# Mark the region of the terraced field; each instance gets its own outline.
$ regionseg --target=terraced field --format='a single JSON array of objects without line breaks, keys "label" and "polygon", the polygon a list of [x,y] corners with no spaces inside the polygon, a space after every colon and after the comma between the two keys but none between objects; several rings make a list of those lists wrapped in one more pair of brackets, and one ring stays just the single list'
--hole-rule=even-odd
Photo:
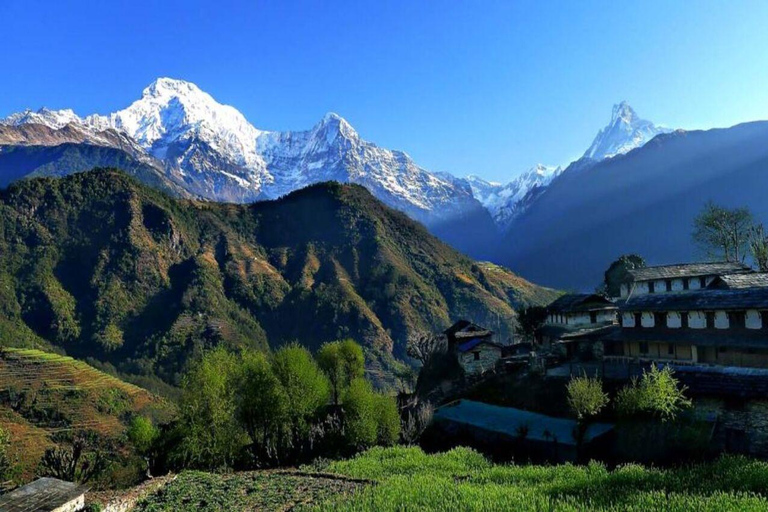
[{"label": "terraced field", "polygon": [[23,471],[22,478],[29,478],[47,447],[64,442],[74,433],[83,431],[92,433],[102,439],[121,445],[127,422],[133,414],[139,413],[157,417],[167,416],[170,412],[170,404],[145,390],[95,369],[87,364],[69,357],[33,349],[1,348],[0,353],[0,425],[11,433],[12,457],[18,458]]}]

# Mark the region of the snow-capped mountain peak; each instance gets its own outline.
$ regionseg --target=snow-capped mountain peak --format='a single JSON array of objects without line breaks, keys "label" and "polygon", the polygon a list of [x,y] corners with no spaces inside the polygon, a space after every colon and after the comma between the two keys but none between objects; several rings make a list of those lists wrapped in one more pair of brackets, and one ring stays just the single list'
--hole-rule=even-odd
[{"label": "snow-capped mountain peak", "polygon": [[28,109],[22,112],[13,114],[4,119],[0,123],[17,126],[24,124],[41,124],[53,129],[59,129],[69,124],[73,123],[78,124],[82,123],[82,119],[74,113],[71,109],[51,110],[44,107],[36,111]]},{"label": "snow-capped mountain peak", "polygon": [[626,101],[622,102],[613,106],[611,120],[607,126],[600,130],[589,149],[585,152],[584,157],[594,160],[600,160],[626,153],[643,145],[659,134],[673,131],[666,128],[656,126],[652,122],[641,119]]},{"label": "snow-capped mountain peak", "polygon": [[197,138],[218,151],[227,159],[238,164],[259,166],[260,161],[256,149],[256,139],[262,132],[251,125],[239,111],[230,106],[221,104],[194,84],[186,81],[168,78],[159,78],[143,90],[142,97],[125,109],[106,116],[89,116],[85,122],[99,129],[110,127],[124,132],[157,157],[164,158],[169,146],[178,142]]}]

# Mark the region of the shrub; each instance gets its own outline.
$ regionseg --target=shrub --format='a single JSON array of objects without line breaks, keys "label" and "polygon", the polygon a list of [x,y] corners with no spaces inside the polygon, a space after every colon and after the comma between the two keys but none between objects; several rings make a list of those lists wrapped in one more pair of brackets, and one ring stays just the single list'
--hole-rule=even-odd
[{"label": "shrub", "polygon": [[366,380],[359,378],[352,381],[343,398],[343,404],[348,442],[357,449],[366,448],[375,445],[378,435],[378,426],[376,406],[377,398],[370,384]]},{"label": "shrub", "polygon": [[362,347],[352,340],[347,340],[325,343],[317,353],[317,360],[318,364],[328,378],[330,383],[333,403],[338,405],[344,391],[353,380],[364,376],[364,357]]},{"label": "shrub", "polygon": [[645,371],[640,381],[633,379],[631,383],[619,391],[616,398],[616,409],[621,415],[629,416],[644,414],[659,418],[663,421],[674,420],[680,411],[691,406],[691,400],[685,397],[685,387],[679,385],[672,369],[667,366],[660,370],[654,364],[649,371]]},{"label": "shrub", "polygon": [[328,379],[319,367],[307,349],[297,344],[292,344],[278,350],[273,357],[273,367],[275,375],[282,385],[286,393],[288,417],[294,434],[306,434],[309,419],[316,414],[321,407],[327,405],[330,394],[330,387]]},{"label": "shrub", "polygon": [[569,405],[573,412],[579,420],[583,420],[598,414],[608,402],[608,395],[602,390],[602,382],[597,378],[592,378],[585,376],[572,378],[567,387],[567,397]]}]

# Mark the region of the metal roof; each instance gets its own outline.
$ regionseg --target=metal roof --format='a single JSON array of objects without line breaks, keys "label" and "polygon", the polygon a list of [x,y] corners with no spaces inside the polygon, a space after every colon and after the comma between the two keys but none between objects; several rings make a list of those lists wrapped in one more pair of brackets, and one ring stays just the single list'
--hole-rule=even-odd
[{"label": "metal roof", "polygon": [[[557,418],[519,409],[498,406],[467,400],[460,400],[441,407],[436,410],[434,416],[436,420],[450,421],[475,427],[484,430],[508,435],[512,437],[518,437],[521,428],[527,428],[525,439],[529,440],[551,442],[554,436],[559,444],[575,445],[573,434],[576,424],[573,419]],[[610,431],[615,427],[611,424],[601,423],[590,423],[583,441],[588,442]]]},{"label": "metal roof", "polygon": [[674,293],[646,294],[634,296],[619,304],[621,311],[633,312],[689,311],[739,310],[752,309],[762,310],[768,309],[768,288],[747,288],[745,289],[708,289],[697,291]]},{"label": "metal roof", "polygon": [[76,499],[86,492],[86,488],[73,483],[53,478],[44,477],[36,480],[7,494],[0,496],[0,511],[5,512],[51,512]]},{"label": "metal roof", "polygon": [[752,272],[751,268],[743,263],[731,262],[715,262],[713,263],[693,263],[666,265],[640,268],[628,270],[628,272],[635,281],[644,281],[662,279],[716,275],[738,273]]}]

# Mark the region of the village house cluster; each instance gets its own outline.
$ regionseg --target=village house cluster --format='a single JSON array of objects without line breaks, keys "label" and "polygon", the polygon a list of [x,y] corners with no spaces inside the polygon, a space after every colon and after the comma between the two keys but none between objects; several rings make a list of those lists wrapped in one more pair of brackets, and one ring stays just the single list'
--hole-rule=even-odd
[{"label": "village house cluster", "polygon": [[608,299],[597,295],[565,295],[551,304],[546,324],[541,330],[541,342],[551,347],[559,347],[568,356],[588,353],[606,359],[630,358],[634,360],[689,364],[768,368],[768,274],[755,272],[741,263],[696,263],[648,267],[629,271],[631,279],[621,286],[620,296]]},{"label": "village house cluster", "polygon": [[565,294],[547,306],[545,323],[536,333],[536,347],[526,344],[507,346],[496,343],[492,331],[462,320],[444,332],[450,348],[467,374],[479,374],[498,366],[500,361],[523,356],[538,347],[566,359],[597,359],[605,361],[630,361],[726,367],[768,368],[768,273],[756,272],[744,264],[728,262],[665,265],[629,270],[630,279],[621,285],[619,297],[607,297],[597,294]]}]

